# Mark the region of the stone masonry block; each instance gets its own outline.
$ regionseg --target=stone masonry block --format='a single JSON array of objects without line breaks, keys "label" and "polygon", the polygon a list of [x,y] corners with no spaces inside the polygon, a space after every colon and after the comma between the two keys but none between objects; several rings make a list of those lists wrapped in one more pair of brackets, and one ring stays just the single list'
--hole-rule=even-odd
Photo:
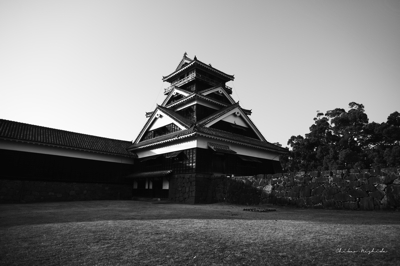
[{"label": "stone masonry block", "polygon": [[328,187],[327,187],[324,192],[324,194],[329,195],[327,196],[332,196],[338,193],[339,191],[340,190],[336,187],[332,186]]},{"label": "stone masonry block", "polygon": [[372,192],[377,190],[375,186],[373,184],[367,183],[366,184],[362,184],[360,187],[360,189],[366,192]]},{"label": "stone masonry block", "polygon": [[298,171],[300,172],[296,172],[295,175],[297,177],[306,175],[305,174],[305,172],[303,171]]},{"label": "stone masonry block", "polygon": [[376,188],[380,191],[382,192],[386,190],[387,185],[385,184],[380,184],[376,185]]},{"label": "stone masonry block", "polygon": [[400,186],[396,185],[388,185],[387,188],[386,193],[388,205],[393,206],[391,207],[399,208],[400,206]]},{"label": "stone masonry block", "polygon": [[310,173],[309,171],[309,175],[312,177],[320,177],[321,175],[319,171],[311,171]]},{"label": "stone masonry block", "polygon": [[275,173],[277,174],[273,174],[273,178],[277,178],[278,179],[282,177],[282,173]]},{"label": "stone masonry block", "polygon": [[373,192],[371,192],[370,191],[369,196],[378,200],[382,200],[384,196],[384,193],[381,192],[377,190]]},{"label": "stone masonry block", "polygon": [[335,201],[341,201],[345,202],[348,201],[350,196],[348,194],[341,192],[342,193],[337,193],[334,197]]},{"label": "stone masonry block", "polygon": [[323,171],[322,174],[324,176],[331,176],[331,178],[334,174],[333,171]]},{"label": "stone masonry block", "polygon": [[385,169],[381,169],[382,174],[385,175],[391,173],[400,174],[399,171],[399,169],[397,168],[383,168]]},{"label": "stone masonry block", "polygon": [[309,186],[305,186],[307,187],[304,187],[302,194],[303,194],[303,197],[310,197],[311,195],[311,188]]},{"label": "stone masonry block", "polygon": [[357,210],[358,208],[358,203],[356,202],[345,202],[343,206],[344,206],[345,209],[350,210]]},{"label": "stone masonry block", "polygon": [[388,173],[385,177],[383,181],[384,184],[389,184],[393,183],[394,180],[398,178],[398,177],[399,176],[394,173]]},{"label": "stone masonry block", "polygon": [[370,197],[365,197],[361,199],[360,198],[359,206],[360,204],[360,209],[365,210],[374,210],[374,206],[373,199]]},{"label": "stone masonry block", "polygon": [[338,177],[333,177],[333,182],[336,183],[341,183],[342,182],[342,178]]},{"label": "stone masonry block", "polygon": [[379,169],[370,169],[370,171],[369,171],[372,176],[377,175],[381,175],[381,170]]},{"label": "stone masonry block", "polygon": [[330,200],[324,200],[323,203],[323,207],[327,209],[333,208],[335,204],[335,201],[332,199],[328,199]]},{"label": "stone masonry block", "polygon": [[262,179],[266,178],[265,177],[265,174],[259,174],[255,177]]},{"label": "stone masonry block", "polygon": [[373,176],[369,178],[368,181],[369,184],[375,184],[373,185],[380,183],[381,183],[381,178],[380,180],[379,176]]},{"label": "stone masonry block", "polygon": [[347,199],[349,202],[357,202],[357,198],[353,197],[354,196],[349,195]]},{"label": "stone masonry block", "polygon": [[317,195],[322,195],[322,194],[325,189],[325,188],[324,186],[320,186],[312,190],[311,194],[312,196]]},{"label": "stone masonry block", "polygon": [[363,198],[368,196],[368,194],[360,189],[354,188],[349,190],[349,195],[350,195],[356,198]]},{"label": "stone masonry block", "polygon": [[368,173],[369,173],[369,169],[361,169],[360,172],[361,174]]},{"label": "stone masonry block", "polygon": [[304,182],[309,183],[313,181],[313,177],[312,177],[309,175],[305,175],[304,177],[303,175],[304,181]]},{"label": "stone masonry block", "polygon": [[302,176],[298,177],[294,177],[294,182],[297,183],[304,183],[305,178],[303,177],[305,176]]}]

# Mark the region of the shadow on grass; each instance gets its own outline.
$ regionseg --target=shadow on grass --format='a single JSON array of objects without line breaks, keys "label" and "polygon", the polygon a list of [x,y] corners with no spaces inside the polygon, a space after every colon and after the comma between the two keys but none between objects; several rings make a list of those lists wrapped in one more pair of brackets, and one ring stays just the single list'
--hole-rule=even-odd
[{"label": "shadow on grass", "polygon": [[276,209],[276,212],[254,212],[242,211],[249,206],[227,204],[221,203],[216,204],[196,205],[176,204],[172,203],[166,204],[153,204],[152,202],[132,201],[84,201],[80,202],[64,202],[42,203],[18,204],[4,204],[0,205],[0,227],[8,227],[26,225],[100,221],[121,220],[158,220],[181,219],[192,219],[259,220],[275,220],[306,221],[310,222],[334,224],[381,225],[400,224],[400,212],[376,211],[359,211],[337,210],[311,209],[303,209],[275,206],[268,206]]}]

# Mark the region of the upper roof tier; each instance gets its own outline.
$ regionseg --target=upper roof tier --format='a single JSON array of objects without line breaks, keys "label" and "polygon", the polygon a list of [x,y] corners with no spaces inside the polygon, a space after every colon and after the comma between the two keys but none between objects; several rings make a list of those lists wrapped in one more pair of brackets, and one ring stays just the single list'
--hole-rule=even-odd
[{"label": "upper roof tier", "polygon": [[202,69],[202,70],[211,74],[226,82],[233,80],[234,80],[234,76],[232,75],[227,74],[217,69],[212,67],[211,64],[208,65],[198,60],[196,56],[192,59],[188,58],[186,53],[184,53],[183,57],[178,66],[174,72],[166,76],[163,76],[163,81],[172,83],[180,74],[187,72],[193,69]]}]

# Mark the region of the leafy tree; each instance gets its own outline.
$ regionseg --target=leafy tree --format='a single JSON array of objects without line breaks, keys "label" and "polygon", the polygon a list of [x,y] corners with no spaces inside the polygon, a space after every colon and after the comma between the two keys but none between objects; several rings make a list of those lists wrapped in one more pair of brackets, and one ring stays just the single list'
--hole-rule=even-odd
[{"label": "leafy tree", "polygon": [[318,111],[313,124],[310,128],[310,132],[302,136],[292,136],[287,143],[291,148],[288,154],[281,157],[281,163],[284,170],[291,171],[333,170],[336,169],[360,169],[373,167],[376,168],[400,166],[400,112],[395,112],[390,114],[386,122],[379,124],[374,122],[370,123],[362,103],[350,102],[348,111],[340,108],[328,111],[324,114]]}]

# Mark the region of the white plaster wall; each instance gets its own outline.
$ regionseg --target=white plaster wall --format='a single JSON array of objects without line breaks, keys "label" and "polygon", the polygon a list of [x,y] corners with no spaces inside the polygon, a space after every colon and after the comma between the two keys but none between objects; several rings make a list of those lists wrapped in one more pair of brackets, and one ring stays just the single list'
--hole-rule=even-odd
[{"label": "white plaster wall", "polygon": [[163,182],[162,189],[169,189],[169,180],[167,178],[163,177]]},{"label": "white plaster wall", "polygon": [[[143,158],[156,155],[163,154],[171,152],[183,150],[197,147],[197,140],[190,140],[192,141],[187,141],[179,143],[169,146],[160,147],[156,148],[151,148],[139,151],[136,152],[139,158]],[[165,144],[168,145],[168,143]]]}]

